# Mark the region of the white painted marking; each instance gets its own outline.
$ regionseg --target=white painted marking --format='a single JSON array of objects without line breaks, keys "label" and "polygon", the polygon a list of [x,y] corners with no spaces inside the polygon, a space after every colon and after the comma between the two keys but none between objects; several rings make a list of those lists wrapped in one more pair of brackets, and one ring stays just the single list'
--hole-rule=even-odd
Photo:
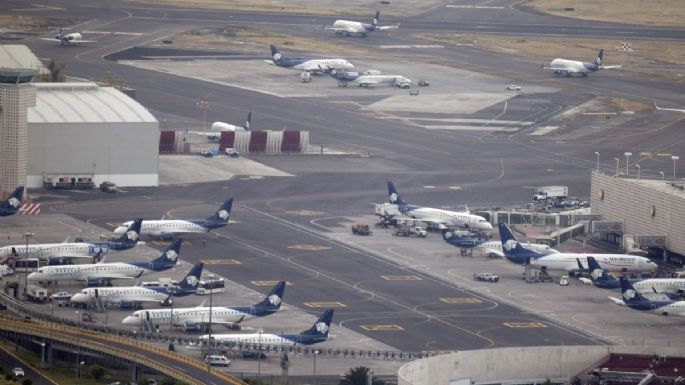
[{"label": "white painted marking", "polygon": [[144,34],[142,33],[128,32],[124,32],[104,31],[97,31],[85,30],[87,31],[82,31],[82,33],[91,34],[104,34],[121,35],[125,35],[140,36]]},{"label": "white painted marking", "polygon": [[424,185],[426,186],[422,186],[426,189],[434,189],[437,187],[433,185]]},{"label": "white painted marking", "polygon": [[444,46],[442,45],[381,45],[383,46],[379,46],[379,48],[384,49],[404,49],[417,48],[421,49],[430,48],[444,48]]},{"label": "white painted marking", "polygon": [[448,189],[453,190],[460,190],[461,188],[461,186],[449,186]]},{"label": "white painted marking", "polygon": [[476,131],[490,131],[511,132],[518,131],[519,128],[506,127],[498,126],[463,126],[441,125],[430,125],[423,127],[430,130],[453,130]]},{"label": "white painted marking", "polygon": [[505,9],[505,7],[499,6],[487,6],[467,5],[463,5],[449,4],[445,6],[447,7],[445,8],[451,8],[472,9],[489,9],[498,10]]},{"label": "white painted marking", "polygon": [[429,121],[440,122],[463,123],[471,123],[475,124],[488,123],[495,123],[499,125],[508,125],[529,126],[535,123],[531,121],[517,121],[503,120],[481,119],[454,118],[403,118],[406,120]]},{"label": "white painted marking", "polygon": [[545,135],[559,128],[559,126],[544,126],[537,128],[535,131],[528,134],[530,136],[538,136]]}]

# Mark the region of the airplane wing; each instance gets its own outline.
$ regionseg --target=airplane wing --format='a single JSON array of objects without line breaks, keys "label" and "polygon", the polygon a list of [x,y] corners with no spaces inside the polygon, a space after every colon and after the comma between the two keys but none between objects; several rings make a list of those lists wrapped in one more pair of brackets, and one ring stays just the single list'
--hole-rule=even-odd
[{"label": "airplane wing", "polygon": [[52,38],[39,38],[39,40],[49,41],[56,42],[60,42],[60,39]]},{"label": "airplane wing", "polygon": [[579,277],[578,279],[583,283],[586,285],[588,285],[592,286],[593,284],[591,279],[583,277]]},{"label": "airplane wing", "polygon": [[621,306],[625,306],[625,302],[622,299],[614,297],[608,297],[608,299],[615,303],[617,305]]},{"label": "airplane wing", "polygon": [[558,67],[552,67],[544,66],[543,64],[542,69],[544,70],[561,71],[569,73],[579,73],[579,71],[578,70],[574,68]]},{"label": "airplane wing", "polygon": [[375,29],[379,30],[384,30],[397,29],[399,28],[399,24],[395,24],[397,25],[384,26],[380,26]]},{"label": "airplane wing", "polygon": [[330,26],[323,26],[323,29],[326,30],[332,30],[336,32],[343,32],[348,30],[344,28],[342,28],[334,27]]},{"label": "airplane wing", "polygon": [[489,248],[485,248],[481,250],[480,253],[483,256],[490,256],[495,255],[501,258],[504,258],[504,254],[501,250]]},{"label": "airplane wing", "polygon": [[622,64],[621,65],[617,65],[603,66],[598,67],[601,69],[618,69],[622,68]]}]

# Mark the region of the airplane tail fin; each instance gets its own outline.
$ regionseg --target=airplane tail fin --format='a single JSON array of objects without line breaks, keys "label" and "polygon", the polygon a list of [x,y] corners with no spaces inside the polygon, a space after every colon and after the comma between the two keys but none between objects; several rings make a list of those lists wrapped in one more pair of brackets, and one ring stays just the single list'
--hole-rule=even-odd
[{"label": "airplane tail fin", "polygon": [[595,59],[594,63],[595,65],[599,66],[602,64],[603,58],[603,49],[600,49],[600,50],[596,58]]},{"label": "airplane tail fin", "polygon": [[282,60],[282,55],[279,51],[275,45],[270,45],[271,51],[272,60],[274,63],[275,64],[280,64]]},{"label": "airplane tail fin", "polygon": [[199,285],[199,281],[203,270],[204,264],[199,262],[198,264],[194,265],[190,272],[185,276],[183,280],[179,285],[181,292],[186,292],[195,291]]},{"label": "airplane tail fin", "polygon": [[392,204],[403,205],[407,204],[406,203],[400,196],[392,181],[388,181],[387,183],[388,189],[389,202]]},{"label": "airplane tail fin", "polygon": [[620,277],[620,286],[623,300],[627,304],[635,302],[644,301],[646,300],[632,285],[626,277]]},{"label": "airplane tail fin", "polygon": [[322,314],[313,326],[309,329],[301,333],[303,335],[317,337],[327,339],[334,312],[334,309],[328,309]]},{"label": "airplane tail fin", "polygon": [[248,112],[247,118],[246,120],[243,128],[247,131],[249,131],[251,127],[251,118],[252,114],[251,112],[252,111]]},{"label": "airplane tail fin", "polygon": [[1,208],[15,212],[19,209],[24,192],[24,187],[19,185],[14,191],[2,204],[0,207]]},{"label": "airplane tail fin", "polygon": [[378,26],[380,19],[380,11],[377,10],[375,14],[375,15],[372,20],[372,24],[375,26]]},{"label": "airplane tail fin", "polygon": [[142,224],[143,218],[138,218],[131,223],[131,224],[122,235],[118,238],[112,240],[112,241],[121,243],[126,244],[131,244],[136,245],[140,235]]},{"label": "airplane tail fin", "polygon": [[269,294],[264,298],[264,300],[255,305],[255,308],[258,309],[258,312],[264,312],[270,314],[279,310],[281,305],[284,292],[286,284],[286,281],[279,281],[273,288]]},{"label": "airplane tail fin", "polygon": [[509,227],[504,223],[499,223],[498,227],[499,229],[500,239],[505,256],[516,256],[520,255],[525,254],[529,255],[534,252],[530,250],[523,247],[517,239]]},{"label": "airplane tail fin", "polygon": [[222,205],[214,214],[206,219],[211,222],[215,222],[225,224],[227,224],[229,220],[232,208],[233,198],[228,198]]},{"label": "airplane tail fin", "polygon": [[153,270],[163,270],[175,266],[177,262],[180,251],[182,240],[180,239],[175,239],[167,249],[156,259],[152,261]]}]

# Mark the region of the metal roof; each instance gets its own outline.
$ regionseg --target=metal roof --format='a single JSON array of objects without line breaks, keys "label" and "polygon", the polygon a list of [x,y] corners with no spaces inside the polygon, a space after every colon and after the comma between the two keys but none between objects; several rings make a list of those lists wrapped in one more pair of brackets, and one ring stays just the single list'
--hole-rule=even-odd
[{"label": "metal roof", "polygon": [[29,123],[88,123],[157,122],[157,120],[148,110],[133,99],[112,87],[99,87],[96,83],[88,82],[74,82],[72,83],[35,83],[37,89],[36,106],[28,108],[28,115],[27,119]]},{"label": "metal roof", "polygon": [[26,45],[0,45],[0,68],[9,68],[14,69],[18,68],[33,69],[39,70],[43,66],[40,61]]}]

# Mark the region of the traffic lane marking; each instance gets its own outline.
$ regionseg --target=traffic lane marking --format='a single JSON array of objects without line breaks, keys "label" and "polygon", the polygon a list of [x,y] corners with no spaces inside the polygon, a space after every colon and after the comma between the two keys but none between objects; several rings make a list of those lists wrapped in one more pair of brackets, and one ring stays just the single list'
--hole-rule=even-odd
[{"label": "traffic lane marking", "polygon": [[[274,286],[281,281],[273,280],[260,280],[256,281],[250,281],[251,284],[262,287],[265,286]],[[293,286],[291,285],[293,284],[288,281],[286,281],[286,286]]]},{"label": "traffic lane marking", "polygon": [[241,262],[234,259],[206,259],[200,261],[204,263],[207,265],[237,265],[241,264]]},{"label": "traffic lane marking", "polygon": [[296,245],[288,246],[289,249],[303,250],[308,251],[322,251],[331,249],[331,247],[327,246],[312,245],[306,244],[300,244]]},{"label": "traffic lane marking", "polygon": [[446,297],[438,299],[442,302],[449,304],[475,304],[482,303],[482,300],[479,299],[474,297]]},{"label": "traffic lane marking", "polygon": [[503,322],[502,324],[510,328],[548,328],[546,327],[548,326],[541,322]]},{"label": "traffic lane marking", "polygon": [[424,279],[422,278],[417,276],[411,275],[399,275],[395,276],[391,275],[383,275],[380,277],[384,279],[384,280],[393,281],[419,281]]},{"label": "traffic lane marking", "polygon": [[347,305],[343,303],[334,301],[332,302],[305,302],[304,305],[311,308],[336,308],[347,307]]},{"label": "traffic lane marking", "polygon": [[361,328],[368,331],[401,331],[405,330],[402,326],[395,324],[372,324],[370,325],[360,325],[360,329]]}]

